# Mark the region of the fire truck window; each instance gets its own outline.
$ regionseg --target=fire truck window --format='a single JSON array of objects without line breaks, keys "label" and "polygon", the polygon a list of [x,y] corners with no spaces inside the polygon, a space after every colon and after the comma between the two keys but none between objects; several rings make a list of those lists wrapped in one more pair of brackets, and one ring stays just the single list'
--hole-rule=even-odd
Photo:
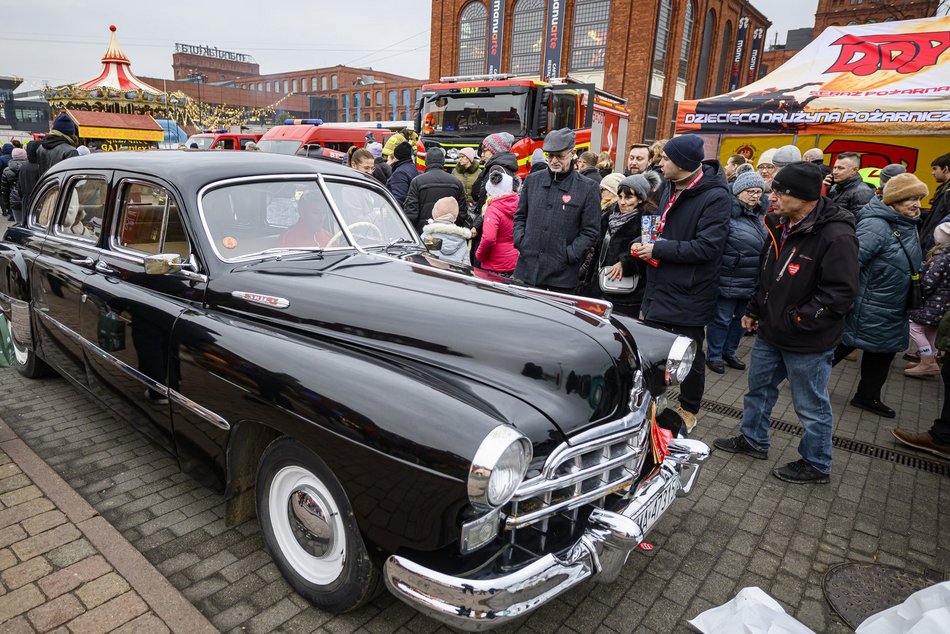
[{"label": "fire truck window", "polygon": [[245,150],[248,143],[252,142],[252,139],[242,139],[239,141],[241,150]]},{"label": "fire truck window", "polygon": [[524,135],[525,109],[527,97],[525,93],[513,94],[486,93],[475,95],[444,95],[429,97],[423,104],[423,118],[426,134],[452,136],[468,136],[483,137],[493,133],[508,132],[518,137]]},{"label": "fire truck window", "polygon": [[219,150],[219,149],[234,150],[234,143],[232,139],[221,139],[214,145],[212,149]]},{"label": "fire truck window", "polygon": [[572,93],[554,93],[551,104],[552,111],[549,117],[549,129],[554,130],[564,128],[577,129],[577,102],[576,95]]}]

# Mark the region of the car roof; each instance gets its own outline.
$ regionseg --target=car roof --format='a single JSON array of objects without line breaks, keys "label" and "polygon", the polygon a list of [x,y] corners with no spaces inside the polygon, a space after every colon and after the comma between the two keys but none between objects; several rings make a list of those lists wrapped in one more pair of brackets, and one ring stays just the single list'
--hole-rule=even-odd
[{"label": "car roof", "polygon": [[355,176],[355,170],[329,161],[320,161],[299,157],[261,152],[233,151],[153,150],[141,152],[129,151],[95,153],[61,161],[48,171],[46,175],[79,170],[120,170],[152,175],[175,184],[179,189],[196,191],[206,184],[224,179],[266,175],[295,174],[310,175],[320,173],[330,175]]}]

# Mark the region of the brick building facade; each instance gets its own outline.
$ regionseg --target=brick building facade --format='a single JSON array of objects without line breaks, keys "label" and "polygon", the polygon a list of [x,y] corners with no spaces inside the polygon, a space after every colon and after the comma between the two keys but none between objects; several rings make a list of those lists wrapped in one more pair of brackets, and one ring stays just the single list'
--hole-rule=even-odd
[{"label": "brick building facade", "polygon": [[829,27],[923,18],[934,16],[940,3],[939,0],[903,0],[899,1],[851,0],[819,0],[811,33],[813,37],[807,38],[803,42],[800,37],[793,43],[790,38],[785,45],[773,46],[763,54],[763,69],[767,71],[774,70],[793,56],[810,41]]},{"label": "brick building facade", "polygon": [[298,117],[312,117],[341,122],[410,120],[424,81],[389,73],[341,65],[270,74],[260,74],[258,64],[245,55],[201,47],[176,45],[176,49],[202,50],[203,54],[179,51],[173,54],[174,81],[152,78],[145,79],[151,84],[171,92],[180,90],[193,99],[204,103],[253,108],[269,107],[279,103],[276,108]]},{"label": "brick building facade", "polygon": [[676,104],[680,99],[699,98],[727,91],[736,54],[740,18],[747,18],[746,37],[738,57],[738,86],[748,84],[752,34],[758,28],[763,36],[771,23],[746,0],[660,0],[651,3],[635,0],[433,0],[429,79],[436,80],[443,76],[485,74],[493,50],[500,52],[499,72],[522,76],[541,77],[546,48],[555,32],[561,42],[560,54],[555,61],[560,74],[595,83],[598,87],[625,98],[630,112],[628,143],[671,136]]}]

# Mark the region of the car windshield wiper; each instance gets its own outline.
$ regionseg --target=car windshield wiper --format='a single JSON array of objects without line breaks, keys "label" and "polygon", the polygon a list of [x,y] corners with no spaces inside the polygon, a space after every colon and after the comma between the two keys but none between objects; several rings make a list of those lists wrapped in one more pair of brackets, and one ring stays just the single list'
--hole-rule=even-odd
[{"label": "car windshield wiper", "polygon": [[284,255],[300,253],[318,253],[322,254],[325,251],[323,247],[313,246],[315,247],[280,247],[267,249],[256,253],[250,254],[245,257],[256,256],[274,256],[278,258]]},{"label": "car windshield wiper", "polygon": [[394,238],[386,245],[385,249],[388,253],[393,247],[412,247],[420,249],[424,249],[424,246],[413,240],[405,238]]}]

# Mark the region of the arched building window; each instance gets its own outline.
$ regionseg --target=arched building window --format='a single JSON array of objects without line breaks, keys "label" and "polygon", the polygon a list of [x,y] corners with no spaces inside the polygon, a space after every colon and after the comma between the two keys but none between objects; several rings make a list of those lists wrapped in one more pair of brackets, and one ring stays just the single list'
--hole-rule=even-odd
[{"label": "arched building window", "polygon": [[705,88],[707,81],[710,62],[712,44],[715,27],[715,13],[713,9],[708,9],[703,28],[700,57],[698,63],[697,74],[692,95],[693,99],[701,98],[707,93]]},{"label": "arched building window", "polygon": [[721,44],[716,83],[713,92],[715,94],[723,94],[726,90],[724,83],[727,77],[726,70],[729,53],[732,48],[733,44],[731,40],[732,36],[732,22],[727,20],[724,30],[723,38]]},{"label": "arched building window", "polygon": [[487,11],[484,5],[479,2],[471,2],[462,10],[460,18],[459,53],[458,71],[459,75],[476,75],[485,73],[486,55]]},{"label": "arched building window", "polygon": [[541,55],[543,47],[543,36],[545,10],[543,0],[518,0],[513,10],[512,27],[512,37],[510,71],[513,74],[526,74],[539,75],[541,68]]},{"label": "arched building window", "polygon": [[659,0],[655,41],[643,134],[643,142],[651,142],[657,140],[658,119],[665,83],[665,69],[672,11],[672,0]]},{"label": "arched building window", "polygon": [[679,101],[685,98],[685,92],[689,67],[689,59],[691,51],[693,25],[694,19],[694,9],[692,0],[688,0],[686,5],[679,59],[676,90],[674,100]]},{"label": "arched building window", "polygon": [[576,0],[572,38],[570,63],[569,67],[571,71],[586,70],[603,70],[607,43],[607,37],[610,14],[610,0]]}]

